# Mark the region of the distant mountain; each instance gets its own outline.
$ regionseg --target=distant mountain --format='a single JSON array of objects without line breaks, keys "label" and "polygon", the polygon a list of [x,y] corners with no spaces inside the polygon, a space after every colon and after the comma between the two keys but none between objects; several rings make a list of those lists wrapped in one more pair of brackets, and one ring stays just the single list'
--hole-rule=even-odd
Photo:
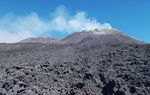
[{"label": "distant mountain", "polygon": [[94,43],[109,44],[143,44],[143,42],[137,40],[124,34],[117,30],[113,29],[106,29],[100,30],[97,29],[89,31],[77,32],[72,34],[62,40],[62,43]]},{"label": "distant mountain", "polygon": [[80,32],[76,32],[70,35],[63,39],[59,39],[47,37],[38,37],[28,38],[19,42],[20,43],[52,43],[67,44],[71,44],[80,43],[87,44],[85,43],[90,44],[144,44],[144,43],[133,38],[117,30],[113,29],[105,29],[101,30],[95,29],[94,30],[86,31],[87,30]]},{"label": "distant mountain", "polygon": [[21,41],[18,43],[56,43],[60,40],[59,39],[47,37],[31,37],[33,38],[28,38]]}]

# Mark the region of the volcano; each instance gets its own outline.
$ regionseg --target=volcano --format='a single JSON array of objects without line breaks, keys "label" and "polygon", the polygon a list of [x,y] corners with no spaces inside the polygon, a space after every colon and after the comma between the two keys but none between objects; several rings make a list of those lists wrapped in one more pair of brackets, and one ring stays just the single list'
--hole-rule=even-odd
[{"label": "volcano", "polygon": [[115,29],[101,29],[103,30],[93,29],[95,30],[91,30],[89,31],[85,30],[81,32],[75,32],[72,34],[71,34],[63,39],[59,39],[47,37],[38,37],[28,38],[19,42],[20,43],[50,43],[67,44],[83,43],[92,44],[144,44],[144,42],[140,41],[137,40],[119,31]]},{"label": "volcano", "polygon": [[143,42],[137,40],[122,33],[117,30],[113,29],[105,29],[101,30],[96,29],[88,31],[76,32],[63,39],[59,39],[44,37],[29,38],[22,41],[18,43],[8,44],[0,44],[0,95],[150,95],[150,45]]},{"label": "volcano", "polygon": [[85,43],[85,42],[89,43],[104,44],[142,44],[144,43],[133,38],[128,36],[129,35],[124,34],[121,32],[117,30],[113,29],[105,29],[101,30],[95,29],[94,30],[86,31],[86,30],[81,32],[77,32],[70,35],[62,40],[63,43]]}]

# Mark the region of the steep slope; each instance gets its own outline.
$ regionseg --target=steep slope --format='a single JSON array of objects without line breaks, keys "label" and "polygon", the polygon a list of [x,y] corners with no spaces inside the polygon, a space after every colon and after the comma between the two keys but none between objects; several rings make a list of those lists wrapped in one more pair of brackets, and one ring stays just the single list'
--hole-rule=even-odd
[{"label": "steep slope", "polygon": [[35,37],[31,38],[28,38],[21,41],[18,43],[55,43],[59,42],[59,39],[47,37]]},{"label": "steep slope", "polygon": [[72,33],[74,34],[70,35],[62,40],[62,43],[87,43],[91,44],[89,43],[95,44],[93,43],[98,44],[98,43],[105,44],[143,44],[143,42],[139,41],[128,36],[122,33],[117,30],[113,29],[105,29],[101,30],[95,29],[96,30],[87,31]]}]

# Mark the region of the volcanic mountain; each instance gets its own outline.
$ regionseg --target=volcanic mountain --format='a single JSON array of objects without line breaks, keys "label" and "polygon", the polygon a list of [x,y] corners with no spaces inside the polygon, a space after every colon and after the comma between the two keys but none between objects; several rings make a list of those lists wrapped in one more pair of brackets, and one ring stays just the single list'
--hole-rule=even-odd
[{"label": "volcanic mountain", "polygon": [[[0,95],[150,95],[150,45],[139,41],[132,38],[114,29],[108,29],[100,30],[96,29],[94,30],[78,32],[74,33],[63,39],[59,40],[51,38],[43,37],[30,38],[24,40],[19,43],[9,44],[0,44]],[[55,44],[48,44],[50,43],[57,43]]]},{"label": "volcanic mountain", "polygon": [[90,31],[85,30],[81,32],[76,32],[70,35],[63,39],[57,39],[55,38],[43,37],[29,38],[22,41],[19,43],[55,43],[64,44],[68,44],[73,43],[71,44],[79,43],[100,44],[143,44],[143,42],[137,40],[132,38],[127,35],[126,35],[119,31],[114,29],[105,29],[101,30],[95,29],[94,30],[90,30]]},{"label": "volcanic mountain", "polygon": [[137,40],[132,38],[127,35],[126,35],[119,31],[114,29],[106,29],[100,30],[96,29],[94,30],[86,31],[86,30],[82,32],[76,32],[70,35],[62,40],[63,43],[88,43],[103,44],[143,44],[143,42]]}]

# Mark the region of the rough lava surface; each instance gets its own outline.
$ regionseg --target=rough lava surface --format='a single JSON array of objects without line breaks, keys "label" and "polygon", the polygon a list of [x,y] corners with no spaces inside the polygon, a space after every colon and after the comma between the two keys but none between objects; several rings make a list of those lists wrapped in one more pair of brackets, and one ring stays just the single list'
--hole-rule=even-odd
[{"label": "rough lava surface", "polygon": [[[115,36],[117,40],[110,44],[107,38],[106,44],[97,38],[95,40],[94,37],[87,40],[75,41],[75,43],[67,43],[68,41],[64,43],[51,44],[49,43],[26,43],[4,44],[0,44],[0,95],[150,95],[150,45],[141,43],[141,42],[133,39],[130,41],[127,38],[127,41],[120,43],[121,38],[118,37],[123,36],[122,34],[119,36]],[[74,35],[69,37],[62,40],[70,39],[77,34],[72,34]],[[95,31],[93,35],[99,35]],[[101,35],[103,34],[108,35],[104,33],[99,34]],[[124,37],[128,38],[128,35]],[[132,41],[136,41],[134,44]],[[90,36],[85,37],[91,37],[91,33]],[[132,42],[132,43],[126,43],[128,42]]]}]

